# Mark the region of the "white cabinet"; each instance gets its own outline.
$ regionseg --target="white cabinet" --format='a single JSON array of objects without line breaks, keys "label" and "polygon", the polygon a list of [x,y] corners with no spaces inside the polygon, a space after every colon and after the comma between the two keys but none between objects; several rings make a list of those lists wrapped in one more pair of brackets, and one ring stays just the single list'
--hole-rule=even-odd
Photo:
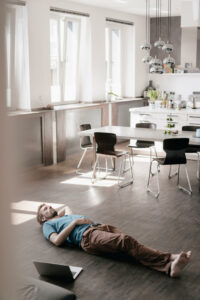
[{"label": "white cabinet", "polygon": [[188,125],[199,126],[200,126],[200,114],[199,116],[197,115],[188,115]]},{"label": "white cabinet", "polygon": [[144,122],[148,123],[148,122],[156,124],[158,129],[162,129],[164,130],[168,129],[177,130],[181,130],[183,125],[193,125],[200,126],[200,110],[199,110],[194,113],[190,113],[191,110],[186,110],[184,111],[164,109],[158,109],[153,110],[148,107],[144,108],[138,109],[130,109],[131,116],[130,121],[130,125],[131,127],[135,127],[136,123],[144,123]]}]

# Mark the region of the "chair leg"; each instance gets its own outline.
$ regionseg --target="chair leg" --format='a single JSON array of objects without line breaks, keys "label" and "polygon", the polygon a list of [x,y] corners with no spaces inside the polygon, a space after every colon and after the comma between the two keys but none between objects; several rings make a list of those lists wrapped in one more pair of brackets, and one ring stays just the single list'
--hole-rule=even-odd
[{"label": "chair leg", "polygon": [[157,173],[156,171],[157,177],[157,192],[152,191],[150,188],[150,179],[151,175],[153,177],[152,169],[152,165],[154,161],[151,161],[149,170],[149,174],[147,186],[147,191],[154,195],[155,198],[158,198],[160,193],[159,177],[159,165],[157,161]]},{"label": "chair leg", "polygon": [[112,170],[114,173],[115,169],[115,158],[112,158],[111,156],[111,162]]},{"label": "chair leg", "polygon": [[96,170],[96,167],[98,163],[99,157],[98,159],[98,155],[95,162],[95,163],[93,167],[92,181],[92,185],[94,182]]},{"label": "chair leg", "polygon": [[192,190],[189,177],[188,174],[186,164],[185,167],[185,171],[188,184],[189,189],[186,188],[180,185],[179,180],[180,182],[179,178],[180,174],[179,175],[180,171],[180,166],[179,164],[178,173],[178,185],[179,189],[180,189],[186,192],[190,195],[192,195]]},{"label": "chair leg", "polygon": [[197,179],[200,180],[200,152],[197,152],[198,160],[197,174]]},{"label": "chair leg", "polygon": [[176,171],[172,174],[171,175],[172,165],[170,165],[168,177],[168,179],[170,179],[179,174],[177,173],[179,172],[177,168],[177,171]]},{"label": "chair leg", "polygon": [[105,175],[107,178],[108,170],[108,165],[107,158],[105,159],[106,169],[106,175]]},{"label": "chair leg", "polygon": [[120,188],[126,187],[127,186],[133,183],[133,176],[132,163],[130,157],[130,155],[128,155],[129,158],[129,163],[130,167],[127,169],[130,170],[131,179],[126,182],[122,183],[120,183],[120,178],[123,172],[122,171],[122,167],[124,163],[124,159],[125,161],[126,159],[127,154],[126,156],[125,154],[123,158],[121,158],[120,166],[118,174],[118,184]]},{"label": "chair leg", "polygon": [[85,148],[83,153],[81,157],[77,166],[77,171],[75,172],[78,174],[82,174],[80,173],[79,173],[78,169],[79,170],[83,160],[86,154],[87,150],[87,148]]}]

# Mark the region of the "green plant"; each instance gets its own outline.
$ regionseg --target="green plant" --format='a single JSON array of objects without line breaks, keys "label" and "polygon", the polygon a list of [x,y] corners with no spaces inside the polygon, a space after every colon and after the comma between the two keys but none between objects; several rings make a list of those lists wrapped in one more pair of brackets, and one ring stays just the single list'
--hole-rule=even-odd
[{"label": "green plant", "polygon": [[149,90],[147,94],[147,95],[150,99],[151,101],[155,101],[156,100],[158,96],[158,92],[155,90]]},{"label": "green plant", "polygon": [[112,95],[116,97],[118,97],[120,96],[112,92],[108,92],[108,95]]}]

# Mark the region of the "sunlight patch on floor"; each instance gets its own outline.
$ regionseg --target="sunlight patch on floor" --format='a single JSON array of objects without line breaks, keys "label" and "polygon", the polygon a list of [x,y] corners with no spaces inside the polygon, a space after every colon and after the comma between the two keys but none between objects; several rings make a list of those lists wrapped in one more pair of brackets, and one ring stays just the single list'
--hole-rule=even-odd
[{"label": "sunlight patch on floor", "polygon": [[24,223],[33,219],[35,219],[35,213],[33,216],[33,214],[17,213],[15,212],[11,214],[11,221],[12,225],[18,225]]},{"label": "sunlight patch on floor", "polygon": [[[101,172],[101,174],[97,176],[97,179],[96,179],[93,184],[91,179],[92,177],[92,172],[90,172],[85,174],[71,178],[60,182],[61,184],[65,184],[80,185],[84,186],[103,187],[110,187],[116,185],[118,182],[118,178],[117,176],[109,175],[108,173],[107,177],[105,177],[105,173]],[[123,180],[125,178],[120,178],[120,180]]]},{"label": "sunlight patch on floor", "polygon": [[[27,200],[24,200],[14,203],[11,204],[11,211],[13,211],[11,214],[11,223],[14,225],[18,225],[24,223],[33,219],[35,219],[38,207],[38,206],[42,204],[43,202],[31,201]],[[64,204],[52,203],[45,202],[48,205],[50,205],[56,209],[58,209],[64,206]]]}]

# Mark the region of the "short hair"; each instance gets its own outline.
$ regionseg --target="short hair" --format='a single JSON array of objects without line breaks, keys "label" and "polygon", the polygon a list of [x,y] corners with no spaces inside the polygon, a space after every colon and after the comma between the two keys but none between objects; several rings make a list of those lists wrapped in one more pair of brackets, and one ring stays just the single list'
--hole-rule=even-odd
[{"label": "short hair", "polygon": [[41,226],[45,221],[42,220],[43,214],[42,215],[40,211],[41,209],[45,204],[44,202],[43,204],[42,204],[38,207],[37,214],[36,219],[37,217],[37,221]]}]

